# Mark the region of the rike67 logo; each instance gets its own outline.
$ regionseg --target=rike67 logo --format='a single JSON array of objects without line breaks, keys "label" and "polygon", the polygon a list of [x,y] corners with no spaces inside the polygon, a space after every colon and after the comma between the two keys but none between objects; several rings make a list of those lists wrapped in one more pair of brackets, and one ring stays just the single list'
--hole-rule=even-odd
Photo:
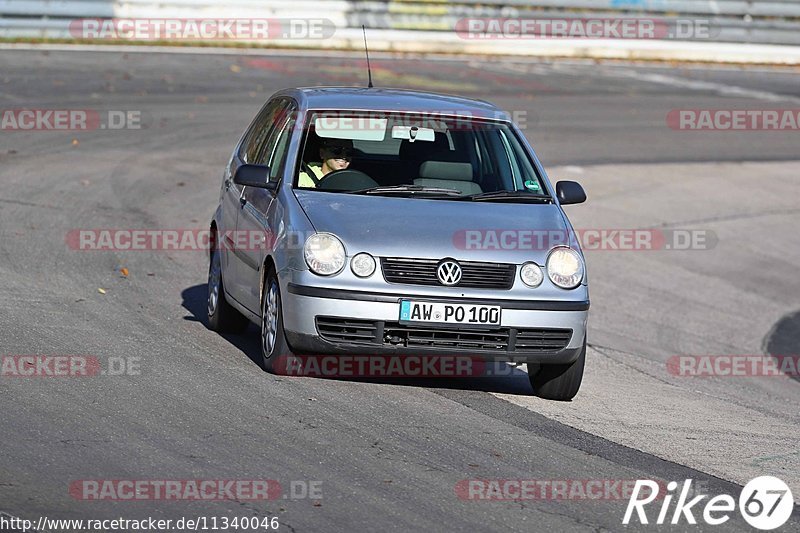
[{"label": "rike67 logo", "polygon": [[[652,516],[648,518],[645,507],[658,499],[662,503],[654,524],[662,525],[668,523],[675,525],[682,523],[697,524],[695,512],[701,515],[703,521],[708,524],[714,526],[726,523],[737,508],[735,497],[725,494],[714,496],[707,500],[704,506],[699,504],[710,495],[692,493],[692,479],[687,479],[677,495],[678,483],[674,481],[667,483],[665,495],[659,494],[662,485],[652,480],[637,480],[630,498],[622,523],[626,526],[630,523],[635,511],[640,524],[649,524]],[[773,530],[785,524],[793,512],[794,502],[792,492],[782,480],[771,476],[760,476],[747,483],[742,490],[738,499],[738,510],[749,525],[760,530]],[[677,501],[673,509],[670,509],[676,495]]]}]

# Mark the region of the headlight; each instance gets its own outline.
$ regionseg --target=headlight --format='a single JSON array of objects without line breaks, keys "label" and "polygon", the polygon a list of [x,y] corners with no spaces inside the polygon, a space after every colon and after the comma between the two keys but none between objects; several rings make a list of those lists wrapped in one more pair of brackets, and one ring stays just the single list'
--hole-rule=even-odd
[{"label": "headlight", "polygon": [[351,269],[356,276],[364,278],[371,276],[376,271],[376,261],[369,253],[359,253],[352,258],[351,263]]},{"label": "headlight", "polygon": [[572,249],[564,247],[557,247],[552,250],[549,255],[547,261],[547,269],[550,280],[556,285],[565,289],[572,289],[578,286],[582,282],[585,270],[583,260],[579,253]]},{"label": "headlight", "polygon": [[304,246],[304,254],[305,260],[311,271],[318,275],[327,276],[333,275],[338,273],[344,268],[346,256],[344,246],[340,240],[334,235],[329,233],[316,233],[309,237]]},{"label": "headlight", "polygon": [[543,280],[543,274],[541,268],[535,263],[530,262],[524,264],[521,268],[520,273],[520,277],[524,284],[530,287],[534,288],[539,286]]}]

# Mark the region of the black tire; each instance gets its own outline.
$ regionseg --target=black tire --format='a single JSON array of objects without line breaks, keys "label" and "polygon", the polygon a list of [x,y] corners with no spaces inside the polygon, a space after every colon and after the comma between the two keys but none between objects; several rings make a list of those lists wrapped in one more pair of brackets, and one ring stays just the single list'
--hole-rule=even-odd
[{"label": "black tire", "polygon": [[[264,287],[261,306],[261,327],[260,341],[262,356],[262,368],[269,373],[283,375],[287,373],[287,368],[293,355],[286,339],[283,324],[282,308],[280,288],[276,274],[270,268]],[[270,342],[269,334],[273,334]]]},{"label": "black tire", "polygon": [[242,333],[247,327],[250,321],[230,305],[226,300],[222,276],[220,252],[212,249],[210,258],[207,307],[208,328],[219,333]]},{"label": "black tire", "polygon": [[577,359],[573,362],[568,364],[554,365],[541,364],[537,370],[529,364],[529,378],[534,395],[546,399],[564,401],[572,400],[578,392],[581,386],[585,363],[586,353],[586,342],[585,340],[582,349]]}]

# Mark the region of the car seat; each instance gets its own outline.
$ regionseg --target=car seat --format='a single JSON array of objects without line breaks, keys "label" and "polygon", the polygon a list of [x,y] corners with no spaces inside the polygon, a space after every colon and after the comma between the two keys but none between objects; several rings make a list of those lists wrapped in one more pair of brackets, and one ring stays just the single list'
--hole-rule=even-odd
[{"label": "car seat", "polygon": [[427,187],[437,187],[453,189],[457,190],[465,195],[476,194],[483,192],[479,184],[473,181],[473,168],[471,164],[466,162],[436,161],[426,161],[420,165],[419,174],[420,177],[414,180],[414,184]]}]

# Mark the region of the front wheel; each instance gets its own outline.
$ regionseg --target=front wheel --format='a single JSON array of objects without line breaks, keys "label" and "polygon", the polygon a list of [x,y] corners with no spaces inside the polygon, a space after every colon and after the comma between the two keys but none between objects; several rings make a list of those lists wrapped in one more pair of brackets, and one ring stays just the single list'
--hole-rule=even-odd
[{"label": "front wheel", "polygon": [[261,340],[262,354],[262,366],[265,371],[275,374],[284,374],[287,362],[291,358],[292,354],[285,337],[283,322],[280,289],[277,277],[271,269],[268,275],[262,300]]},{"label": "front wheel", "polygon": [[529,378],[534,395],[546,399],[564,401],[568,401],[574,398],[581,386],[585,363],[587,345],[585,339],[582,349],[578,357],[574,362],[566,364],[541,364],[537,370],[533,369],[533,365],[529,365]]},{"label": "front wheel", "polygon": [[248,319],[231,306],[226,299],[222,277],[220,252],[212,249],[210,260],[208,283],[207,314],[209,328],[214,331],[222,333],[228,332],[235,333],[241,333],[246,329],[249,323]]}]

